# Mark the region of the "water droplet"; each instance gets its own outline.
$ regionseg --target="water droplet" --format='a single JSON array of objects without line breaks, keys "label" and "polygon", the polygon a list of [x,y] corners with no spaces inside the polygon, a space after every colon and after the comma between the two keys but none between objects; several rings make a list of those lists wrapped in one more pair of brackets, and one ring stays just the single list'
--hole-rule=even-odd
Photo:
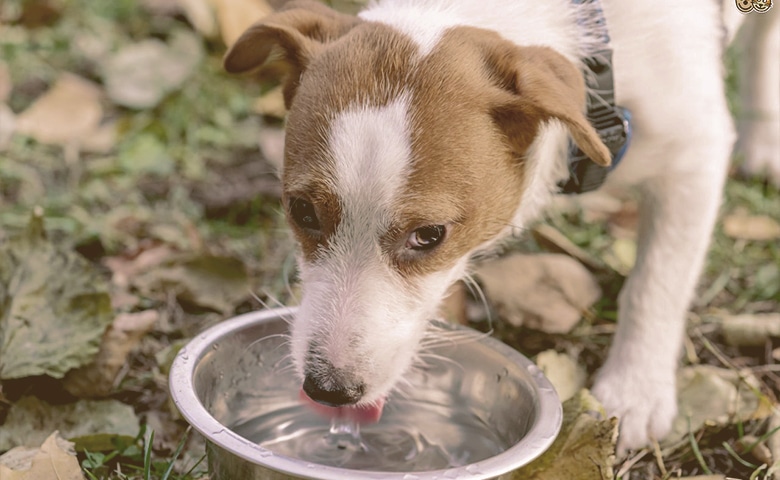
[{"label": "water droplet", "polygon": [[534,365],[536,364],[532,364],[527,367],[528,372],[533,375],[538,375],[542,372],[541,371],[538,366]]},{"label": "water droplet", "polygon": [[217,350],[219,350],[220,345],[217,343],[216,343],[212,345],[212,349],[216,351]]},{"label": "water droplet", "polygon": [[406,474],[401,478],[404,480],[414,480],[419,479],[419,477],[415,475],[411,474]]},{"label": "water droplet", "polygon": [[481,474],[481,470],[477,464],[470,464],[472,465],[467,465],[465,468],[467,472],[473,475]]}]

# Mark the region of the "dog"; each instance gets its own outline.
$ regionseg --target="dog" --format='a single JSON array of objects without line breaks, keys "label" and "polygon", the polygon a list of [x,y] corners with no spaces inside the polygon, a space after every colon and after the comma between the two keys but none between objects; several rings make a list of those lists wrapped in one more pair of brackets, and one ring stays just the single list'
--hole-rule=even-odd
[{"label": "dog", "polygon": [[619,449],[638,448],[668,433],[676,413],[676,372],[687,312],[704,261],[736,135],[724,92],[722,7],[710,0],[673,1],[378,0],[356,16],[341,14],[313,1],[296,1],[250,27],[225,54],[225,69],[235,73],[252,71],[280,52],[289,70],[282,89],[288,112],[282,181],[284,210],[300,246],[301,305],[291,325],[291,353],[306,396],[322,405],[354,407],[365,420],[378,419],[385,399],[413,365],[429,324],[449,287],[467,274],[470,258],[523,229],[541,214],[571,174],[568,161],[571,141],[596,166],[607,167],[616,156],[586,117],[588,70],[582,61],[601,49],[607,34],[612,52],[616,103],[631,112],[632,143],[601,188],[610,191],[637,191],[641,198],[637,261],[619,296],[619,324],[606,361],[592,388],[609,413],[620,418]]}]

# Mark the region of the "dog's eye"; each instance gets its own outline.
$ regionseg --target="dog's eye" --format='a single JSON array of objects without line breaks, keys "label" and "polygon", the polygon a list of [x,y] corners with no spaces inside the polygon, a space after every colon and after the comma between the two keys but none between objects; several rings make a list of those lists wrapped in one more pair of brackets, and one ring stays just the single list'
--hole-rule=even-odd
[{"label": "dog's eye", "polygon": [[292,198],[290,202],[290,214],[297,225],[304,229],[317,231],[320,230],[320,225],[313,205],[308,201],[298,198]]},{"label": "dog's eye", "polygon": [[431,249],[439,244],[443,240],[446,230],[444,225],[430,225],[428,226],[421,227],[413,231],[407,240],[406,247],[415,250],[420,250],[422,251]]}]

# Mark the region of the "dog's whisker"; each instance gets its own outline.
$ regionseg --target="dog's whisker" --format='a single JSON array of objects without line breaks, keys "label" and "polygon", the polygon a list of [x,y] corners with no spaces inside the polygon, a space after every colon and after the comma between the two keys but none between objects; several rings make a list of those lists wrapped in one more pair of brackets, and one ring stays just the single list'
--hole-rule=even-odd
[{"label": "dog's whisker", "polygon": [[467,273],[463,278],[464,282],[472,296],[477,298],[479,302],[483,305],[487,314],[487,319],[489,330],[488,334],[492,334],[493,328],[492,310],[482,288],[471,273]]}]

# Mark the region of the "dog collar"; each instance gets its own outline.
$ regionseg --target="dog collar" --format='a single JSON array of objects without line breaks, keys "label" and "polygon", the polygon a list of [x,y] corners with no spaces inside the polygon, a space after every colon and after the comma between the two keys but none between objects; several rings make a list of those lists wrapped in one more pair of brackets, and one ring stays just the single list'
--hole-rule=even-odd
[{"label": "dog collar", "polygon": [[587,98],[587,117],[612,155],[611,166],[603,167],[595,163],[570,140],[568,163],[569,179],[559,185],[562,193],[571,194],[585,193],[599,188],[604,182],[609,174],[621,161],[629,145],[632,131],[631,126],[631,116],[628,110],[615,105],[614,83],[612,69],[612,52],[606,22],[599,0],[572,0],[575,5],[590,4],[592,8],[587,14],[588,19],[582,17],[587,15],[583,12],[578,22],[583,28],[586,24],[596,28],[600,37],[599,49],[590,56],[582,60],[586,68],[584,75],[588,89]]}]

